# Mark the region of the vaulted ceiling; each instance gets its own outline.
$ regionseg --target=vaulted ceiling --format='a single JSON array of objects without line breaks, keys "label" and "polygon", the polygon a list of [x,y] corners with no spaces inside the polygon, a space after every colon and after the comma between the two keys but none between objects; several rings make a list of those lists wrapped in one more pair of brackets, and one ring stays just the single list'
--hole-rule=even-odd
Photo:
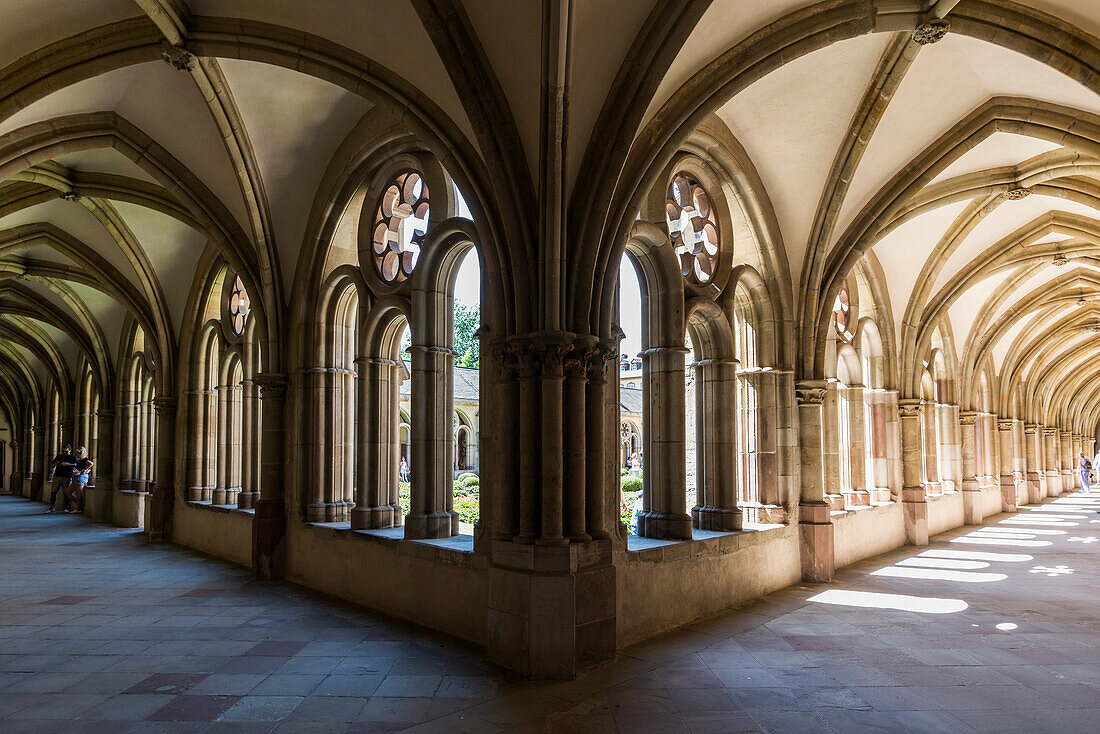
[{"label": "vaulted ceiling", "polygon": [[[222,256],[262,293],[270,312],[286,307],[300,271],[299,255],[325,178],[341,145],[382,119],[401,121],[484,167],[482,180],[515,190],[537,190],[543,161],[544,41],[556,8],[570,9],[568,140],[563,157],[565,199],[596,186],[630,192],[658,148],[675,144],[702,119],[720,120],[745,150],[774,212],[793,312],[801,313],[799,373],[821,372],[820,340],[807,325],[820,322],[836,286],[861,256],[884,273],[878,307],[896,336],[899,389],[910,390],[906,365],[921,361],[934,334],[952,341],[962,396],[978,407],[964,384],[984,368],[996,375],[1002,405],[1023,381],[1030,411],[1059,411],[1066,420],[1100,416],[1100,336],[1090,329],[1100,322],[1100,3],[1071,0],[873,0],[629,0],[607,1],[419,0],[54,0],[6,0],[0,11],[0,389],[9,409],[18,396],[88,364],[109,387],[128,319],[135,319],[169,358],[187,324],[188,300],[204,262]],[[952,25],[943,39],[914,39],[914,26],[940,14]],[[999,17],[1018,34],[1006,34],[990,19]],[[620,136],[599,151],[605,131]]]}]

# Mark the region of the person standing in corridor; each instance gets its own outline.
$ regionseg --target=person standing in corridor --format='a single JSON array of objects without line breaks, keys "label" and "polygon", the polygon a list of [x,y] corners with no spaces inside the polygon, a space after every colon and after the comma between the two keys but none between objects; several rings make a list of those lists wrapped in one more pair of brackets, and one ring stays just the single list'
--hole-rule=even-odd
[{"label": "person standing in corridor", "polygon": [[65,497],[77,460],[76,456],[72,452],[72,445],[66,444],[58,455],[54,457],[50,465],[53,470],[48,513],[54,513],[57,496],[60,492]]},{"label": "person standing in corridor", "polygon": [[1079,473],[1081,485],[1080,493],[1085,493],[1089,491],[1089,477],[1092,467],[1092,465],[1082,452],[1080,454],[1079,469]]}]

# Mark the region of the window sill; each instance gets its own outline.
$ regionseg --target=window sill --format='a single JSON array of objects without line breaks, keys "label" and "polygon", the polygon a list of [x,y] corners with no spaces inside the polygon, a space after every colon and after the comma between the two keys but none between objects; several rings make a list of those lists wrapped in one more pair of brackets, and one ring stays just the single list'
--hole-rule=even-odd
[{"label": "window sill", "polygon": [[699,555],[711,555],[728,553],[751,545],[769,541],[784,535],[784,531],[793,532],[792,526],[781,524],[755,524],[749,523],[741,531],[723,532],[692,529],[692,540],[667,540],[646,538],[634,535],[627,536],[626,543],[627,560],[652,561],[674,560]]},{"label": "window sill", "polygon": [[873,502],[868,505],[863,505],[850,507],[844,510],[833,510],[830,514],[832,518],[838,518],[855,515],[855,514],[867,511],[878,510],[882,511],[889,508],[894,507],[897,503],[893,500],[885,502]]},{"label": "window sill", "polygon": [[426,547],[445,554],[455,554],[466,557],[472,557],[475,551],[473,534],[461,534],[447,538],[429,539],[405,539],[404,534],[405,530],[404,526],[382,529],[352,529],[349,522],[323,522],[321,523],[305,523],[310,527],[327,530],[339,535],[358,538],[398,548],[409,548]]},{"label": "window sill", "polygon": [[230,513],[238,513],[253,516],[255,515],[255,509],[246,509],[240,508],[236,505],[215,505],[209,501],[200,501],[188,501],[187,506],[219,512]]}]

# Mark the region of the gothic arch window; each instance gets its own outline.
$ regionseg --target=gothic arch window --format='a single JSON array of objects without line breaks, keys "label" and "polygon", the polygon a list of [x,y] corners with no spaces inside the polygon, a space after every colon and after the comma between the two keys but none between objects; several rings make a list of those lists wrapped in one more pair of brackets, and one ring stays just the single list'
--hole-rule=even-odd
[{"label": "gothic arch window", "polygon": [[737,287],[734,299],[733,320],[737,365],[736,404],[737,432],[737,469],[738,499],[744,513],[744,522],[755,523],[760,521],[759,508],[762,502],[760,481],[759,448],[760,419],[759,412],[759,392],[756,378],[760,368],[758,357],[758,325],[751,298],[745,287]]},{"label": "gothic arch window", "polygon": [[203,300],[195,317],[197,336],[191,346],[193,356],[187,396],[189,470],[187,480],[188,502],[251,511],[259,496],[258,471],[260,403],[254,378],[259,369],[259,353],[255,342],[256,322],[252,315],[251,297],[242,279],[223,264],[210,271]]}]

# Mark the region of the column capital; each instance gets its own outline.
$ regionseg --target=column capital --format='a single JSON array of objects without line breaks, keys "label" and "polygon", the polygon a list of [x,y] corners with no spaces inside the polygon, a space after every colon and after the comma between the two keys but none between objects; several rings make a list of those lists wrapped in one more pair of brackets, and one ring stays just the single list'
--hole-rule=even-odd
[{"label": "column capital", "polygon": [[1014,420],[1009,418],[1002,418],[997,420],[997,426],[999,431],[1011,431],[1013,428]]},{"label": "column capital", "polygon": [[254,383],[259,386],[261,393],[261,399],[284,400],[289,384],[287,375],[283,373],[263,372],[255,375],[253,379]]},{"label": "column capital", "polygon": [[1025,434],[1031,435],[1036,433],[1039,427],[1038,424],[1029,423],[1025,423],[1024,428]]},{"label": "column capital", "polygon": [[174,417],[177,407],[177,400],[173,397],[157,397],[152,400],[154,409],[157,415],[169,418]]},{"label": "column capital", "polygon": [[802,380],[795,383],[796,402],[799,406],[806,405],[823,405],[828,388],[828,383],[823,380]]},{"label": "column capital", "polygon": [[898,399],[898,409],[900,417],[917,417],[924,402],[925,401],[915,398]]},{"label": "column capital", "polygon": [[112,409],[99,409],[96,415],[100,421],[113,421],[115,417],[115,411]]},{"label": "column capital", "polygon": [[978,414],[976,411],[960,411],[959,418],[962,425],[970,426],[975,425]]},{"label": "column capital", "polygon": [[1046,437],[1054,437],[1058,432],[1056,428],[1050,427],[1043,427],[1043,435]]}]

